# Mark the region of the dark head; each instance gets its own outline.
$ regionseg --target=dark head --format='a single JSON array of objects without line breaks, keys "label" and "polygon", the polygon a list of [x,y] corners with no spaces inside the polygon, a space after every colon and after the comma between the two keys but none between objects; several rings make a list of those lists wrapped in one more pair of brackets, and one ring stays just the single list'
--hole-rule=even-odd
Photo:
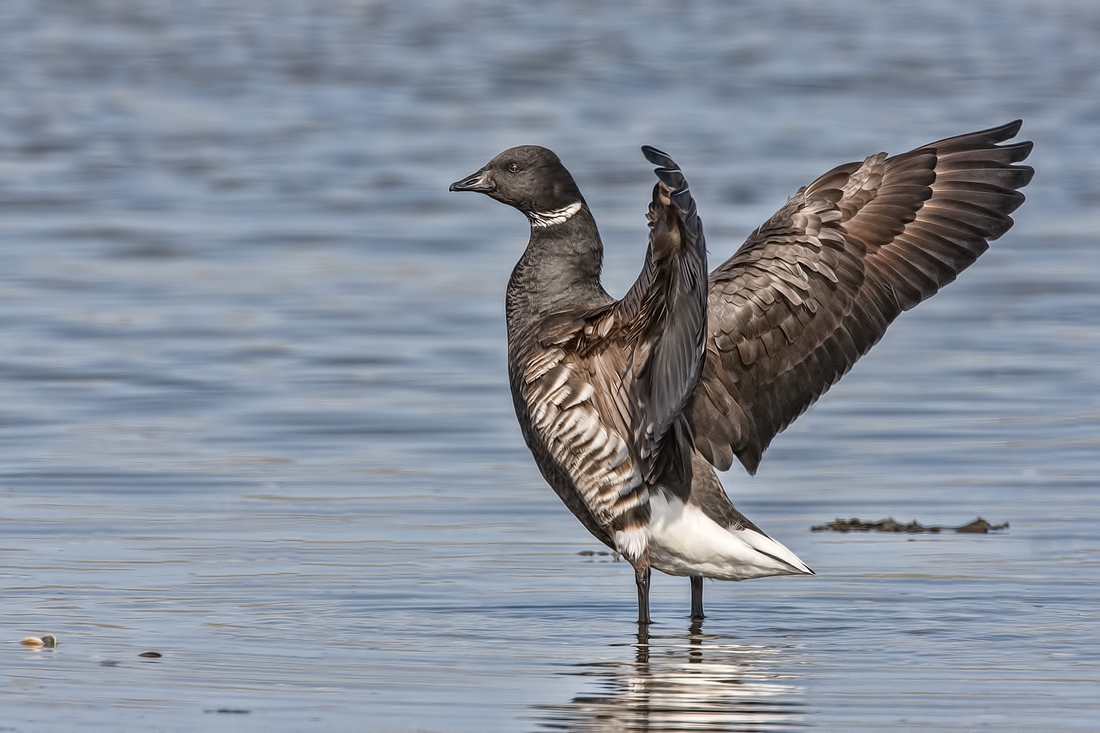
[{"label": "dark head", "polygon": [[449,191],[474,191],[483,193],[501,202],[514,207],[528,215],[560,210],[574,204],[583,203],[583,199],[572,177],[552,151],[539,146],[519,146],[504,151],[475,173],[450,185]]}]

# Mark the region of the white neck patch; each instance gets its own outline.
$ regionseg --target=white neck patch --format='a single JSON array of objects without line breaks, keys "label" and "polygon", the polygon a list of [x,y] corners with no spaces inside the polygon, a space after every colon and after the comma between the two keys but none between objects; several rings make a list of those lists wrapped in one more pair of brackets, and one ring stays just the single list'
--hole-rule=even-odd
[{"label": "white neck patch", "polygon": [[538,228],[544,228],[564,223],[578,212],[583,205],[579,202],[575,202],[559,209],[543,212],[529,212],[527,215],[533,227]]}]

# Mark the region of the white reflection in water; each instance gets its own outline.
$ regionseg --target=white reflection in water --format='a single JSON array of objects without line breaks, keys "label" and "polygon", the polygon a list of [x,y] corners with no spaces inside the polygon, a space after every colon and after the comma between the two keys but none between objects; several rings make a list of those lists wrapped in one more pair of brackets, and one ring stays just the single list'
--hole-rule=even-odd
[{"label": "white reflection in water", "polygon": [[579,694],[566,704],[539,706],[541,728],[556,730],[591,731],[775,731],[804,727],[803,688],[796,683],[797,677],[789,672],[789,660],[783,659],[791,650],[748,643],[731,638],[704,634],[699,624],[693,624],[686,636],[638,638],[634,660],[589,662],[568,673],[594,680],[596,690]]}]

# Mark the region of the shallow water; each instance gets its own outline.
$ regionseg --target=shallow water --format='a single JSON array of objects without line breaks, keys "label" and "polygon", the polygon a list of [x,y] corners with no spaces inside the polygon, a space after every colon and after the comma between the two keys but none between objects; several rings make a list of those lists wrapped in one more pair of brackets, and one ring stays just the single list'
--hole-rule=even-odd
[{"label": "shallow water", "polygon": [[[871,2],[698,4],[693,10],[545,2],[536,9],[447,2],[101,2],[0,4],[0,588],[0,730],[616,730],[1095,729],[1100,716],[1100,444],[1097,204],[1100,200],[1100,9],[1087,2],[904,3],[887,10]],[[446,194],[446,186],[509,145],[536,141],[558,150],[586,193],[607,242],[607,288],[621,294],[641,267],[650,172],[636,147],[649,142],[673,153],[690,177],[717,262],[798,187],[835,164],[1023,116],[1038,172],[1014,227],[960,282],[900,320],[871,355],[773,445],[755,479],[733,470],[724,480],[738,507],[817,569],[817,578],[707,584],[707,622],[690,626],[686,579],[655,577],[652,639],[637,643],[632,574],[587,536],[542,482],[519,436],[505,382],[502,292],[527,233],[521,216],[479,196]],[[808,530],[837,516],[961,525],[977,516],[1012,525],[1003,535],[838,535]],[[27,650],[18,639],[52,631],[56,650]]]}]

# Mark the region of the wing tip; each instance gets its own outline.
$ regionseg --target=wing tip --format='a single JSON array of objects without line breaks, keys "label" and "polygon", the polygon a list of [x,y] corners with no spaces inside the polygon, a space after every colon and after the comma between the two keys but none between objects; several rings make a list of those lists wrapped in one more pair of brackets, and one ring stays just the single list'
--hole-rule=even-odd
[{"label": "wing tip", "polygon": [[1033,145],[1030,141],[1023,141],[1009,145],[1000,146],[996,144],[1005,142],[1015,137],[1022,130],[1023,119],[1017,119],[1011,122],[998,126],[945,138],[928,144],[910,152],[916,152],[922,149],[932,149],[939,153],[950,153],[982,148],[989,149],[1021,151],[1022,155],[1011,162],[1018,162],[1027,157]]},{"label": "wing tip", "polygon": [[[661,184],[668,189],[666,195],[671,202],[681,213],[687,226],[701,246],[702,235],[697,214],[697,207],[689,189],[689,185],[681,169],[667,153],[649,145],[643,145],[641,149],[647,160],[656,167],[654,171]],[[654,191],[654,202],[658,201],[658,190]]]},{"label": "wing tip", "polygon": [[990,144],[1004,142],[1013,138],[1019,133],[1023,124],[1023,119],[1017,119],[1010,122],[990,128],[963,135],[958,137],[978,138]]},{"label": "wing tip", "polygon": [[998,136],[1004,134],[997,142],[999,142],[1010,139],[1016,136],[1022,128],[1023,120],[1019,118],[999,127],[989,130],[990,136]]},{"label": "wing tip", "polygon": [[656,167],[654,172],[658,179],[674,193],[687,190],[688,184],[679,166],[667,153],[649,145],[643,145],[641,149],[648,162]]},{"label": "wing tip", "polygon": [[678,168],[674,160],[665,152],[655,147],[648,145],[642,145],[641,150],[647,161],[656,166],[665,168],[674,169]]},{"label": "wing tip", "polygon": [[[1034,141],[1023,141],[1011,146],[1001,146],[1005,148],[1013,148],[1015,153],[1014,159],[1011,161],[1014,163],[1022,162],[1029,157],[1034,148]],[[1033,172],[1035,170],[1029,166],[1020,166],[1020,168],[1027,168]]]},{"label": "wing tip", "polygon": [[737,452],[736,457],[750,476],[755,476],[759,468],[763,455],[763,450],[753,446],[749,446]]}]

